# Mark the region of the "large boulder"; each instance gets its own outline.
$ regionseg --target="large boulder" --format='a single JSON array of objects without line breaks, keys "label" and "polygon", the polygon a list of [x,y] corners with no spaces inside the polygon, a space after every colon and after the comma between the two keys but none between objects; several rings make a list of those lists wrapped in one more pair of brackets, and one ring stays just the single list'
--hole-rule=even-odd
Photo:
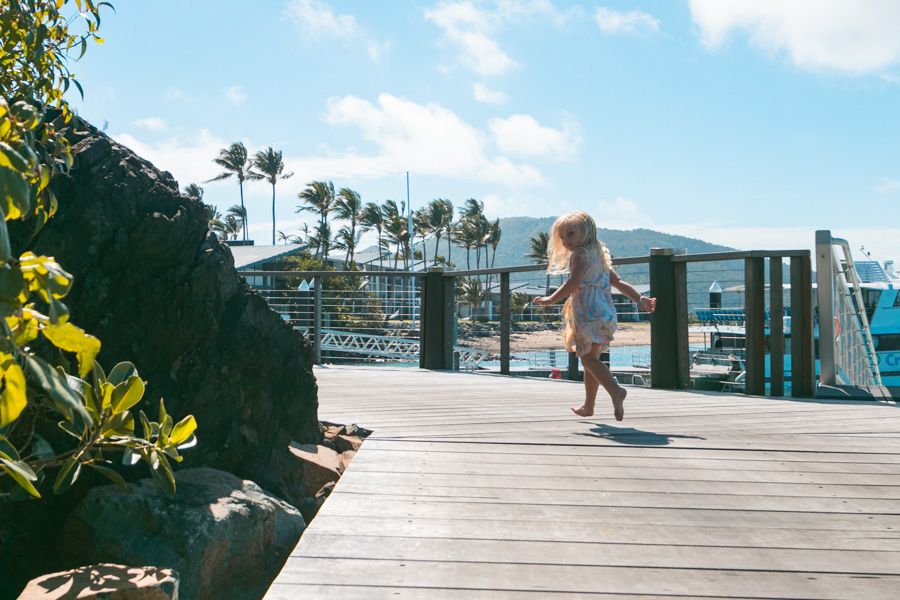
[{"label": "large boulder", "polygon": [[179,471],[176,475],[178,493],[174,499],[167,498],[155,480],[145,479],[128,485],[128,491],[110,485],[93,488],[70,516],[62,531],[60,551],[67,560],[75,562],[115,562],[129,564],[150,564],[174,569],[180,574],[179,594],[184,598],[248,599],[261,597],[283,564],[305,527],[304,519],[293,506],[268,494],[254,483],[214,469],[200,468]]},{"label": "large boulder", "polygon": [[280,489],[271,464],[274,454],[284,452],[290,442],[319,443],[322,439],[317,420],[317,397],[309,346],[236,274],[230,249],[209,232],[205,205],[179,193],[176,180],[85,123],[84,132],[73,137],[74,166],[68,176],[58,178],[51,184],[59,200],[59,212],[31,239],[32,224],[16,228],[14,246],[53,256],[76,278],[67,300],[74,321],[103,342],[100,360],[107,368],[122,360],[132,361],[148,384],[141,408],[152,417],[157,414],[160,397],[164,398],[169,413],[177,418],[191,412],[197,418],[199,446],[185,453],[186,466],[213,466],[252,480],[277,493]]}]

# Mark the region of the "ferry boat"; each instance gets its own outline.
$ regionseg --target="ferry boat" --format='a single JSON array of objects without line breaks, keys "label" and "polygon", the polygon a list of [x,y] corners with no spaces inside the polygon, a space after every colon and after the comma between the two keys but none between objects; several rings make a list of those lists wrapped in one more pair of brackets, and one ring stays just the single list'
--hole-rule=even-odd
[{"label": "ferry boat", "polygon": [[[893,261],[860,260],[854,263],[860,279],[860,290],[868,319],[870,332],[883,385],[900,389],[900,274],[895,270]],[[727,374],[717,377],[718,382],[707,382],[703,387],[718,386],[727,389],[741,388],[743,381],[743,364],[745,336],[743,307],[694,308],[695,325],[689,328],[689,332],[706,334],[705,349],[694,354],[692,367],[708,364],[723,364],[727,359],[733,366]],[[790,387],[791,371],[791,350],[790,309],[786,307],[784,319],[784,376],[786,387]],[[744,293],[743,285],[723,289],[714,282],[710,289],[710,298],[720,300],[723,292]],[[816,359],[816,375],[819,375],[819,343],[818,322],[814,326],[814,348]],[[765,375],[767,384],[771,376],[768,356],[765,362]],[[765,331],[767,343],[770,331],[767,316]]]}]

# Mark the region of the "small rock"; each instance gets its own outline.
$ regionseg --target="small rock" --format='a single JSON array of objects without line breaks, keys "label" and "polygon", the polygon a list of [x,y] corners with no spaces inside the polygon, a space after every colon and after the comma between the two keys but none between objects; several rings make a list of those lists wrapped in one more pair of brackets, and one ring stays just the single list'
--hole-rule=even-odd
[{"label": "small rock", "polygon": [[355,452],[358,451],[362,443],[362,439],[355,435],[338,435],[332,439],[335,449],[340,453],[342,453],[351,450]]},{"label": "small rock", "polygon": [[289,447],[290,454],[298,460],[301,496],[315,496],[323,486],[330,482],[336,482],[340,477],[342,470],[340,456],[336,451],[321,445],[305,444],[299,444],[292,442]]},{"label": "small rock", "polygon": [[349,464],[356,453],[354,450],[347,450],[340,454],[341,467],[341,471],[345,472]]},{"label": "small rock", "polygon": [[132,567],[109,563],[94,564],[66,571],[48,574],[31,580],[21,594],[18,600],[64,600],[87,599],[122,600],[178,600],[178,575],[176,570],[149,566],[145,567]]}]

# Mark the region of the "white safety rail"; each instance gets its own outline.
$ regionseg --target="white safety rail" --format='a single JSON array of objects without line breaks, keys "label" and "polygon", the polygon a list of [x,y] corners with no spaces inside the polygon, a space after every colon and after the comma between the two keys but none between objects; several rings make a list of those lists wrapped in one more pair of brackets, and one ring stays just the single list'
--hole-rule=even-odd
[{"label": "white safety rail", "polygon": [[864,386],[883,385],[861,290],[861,280],[855,268],[848,241],[832,237],[830,231],[816,231],[817,296],[819,315],[820,381],[825,385],[838,385]]},{"label": "white safety rail", "polygon": [[[330,329],[322,329],[320,343],[322,351],[351,355],[358,358],[381,358],[404,362],[419,362],[420,342],[418,338],[375,335]],[[492,354],[484,349],[459,346],[455,346],[454,351],[461,369],[468,370],[480,368],[480,363]],[[294,328],[306,335],[311,335],[309,328],[303,327]]]}]

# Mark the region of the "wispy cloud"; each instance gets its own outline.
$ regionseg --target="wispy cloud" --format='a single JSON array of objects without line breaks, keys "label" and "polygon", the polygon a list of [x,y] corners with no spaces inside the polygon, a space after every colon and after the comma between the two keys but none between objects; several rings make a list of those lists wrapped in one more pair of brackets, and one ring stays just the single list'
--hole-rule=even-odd
[{"label": "wispy cloud", "polygon": [[284,16],[295,25],[304,40],[309,41],[327,41],[335,39],[354,40],[361,42],[370,58],[377,63],[390,48],[390,41],[378,40],[369,32],[359,24],[355,16],[348,14],[337,14],[328,4],[315,0],[291,0],[284,9]]},{"label": "wispy cloud", "polygon": [[224,95],[229,102],[235,105],[241,105],[245,103],[248,97],[242,86],[236,85],[228,88],[224,91]]},{"label": "wispy cloud", "polygon": [[477,82],[473,84],[473,94],[475,99],[479,102],[487,104],[499,105],[503,104],[508,100],[508,96],[501,92],[490,89],[486,84]]},{"label": "wispy cloud", "polygon": [[690,9],[702,41],[709,48],[720,47],[734,31],[745,31],[753,44],[771,53],[785,52],[794,64],[801,68],[817,70],[830,70],[848,73],[878,73],[900,62],[900,3],[890,0],[795,0],[788,2],[773,0],[759,0],[752,2],[729,0],[690,0]]},{"label": "wispy cloud", "polygon": [[164,99],[168,101],[182,101],[189,100],[191,97],[182,90],[178,88],[169,88],[164,94]]},{"label": "wispy cloud", "polygon": [[458,50],[460,62],[483,78],[501,75],[517,67],[518,63],[502,48],[496,38],[501,31],[518,21],[540,18],[558,27],[564,25],[581,13],[580,7],[561,11],[549,0],[497,0],[491,3],[463,0],[441,2],[433,8],[425,11],[425,19],[441,28],[445,41]]},{"label": "wispy cloud", "polygon": [[880,183],[873,188],[873,190],[879,193],[885,193],[900,189],[900,180],[887,179],[883,179]]},{"label": "wispy cloud", "polygon": [[624,12],[602,7],[598,7],[595,12],[594,17],[598,26],[603,33],[610,34],[632,35],[641,34],[654,34],[660,31],[660,21],[650,14],[635,10]]},{"label": "wispy cloud", "polygon": [[166,129],[166,124],[164,120],[158,117],[152,116],[134,120],[132,122],[135,126],[153,131],[158,131]]},{"label": "wispy cloud", "polygon": [[533,116],[519,114],[504,118],[494,118],[489,123],[489,128],[500,151],[509,156],[521,158],[548,158],[558,160],[571,158],[576,152],[581,140],[578,125],[570,121],[565,123],[561,129],[543,126]]}]

